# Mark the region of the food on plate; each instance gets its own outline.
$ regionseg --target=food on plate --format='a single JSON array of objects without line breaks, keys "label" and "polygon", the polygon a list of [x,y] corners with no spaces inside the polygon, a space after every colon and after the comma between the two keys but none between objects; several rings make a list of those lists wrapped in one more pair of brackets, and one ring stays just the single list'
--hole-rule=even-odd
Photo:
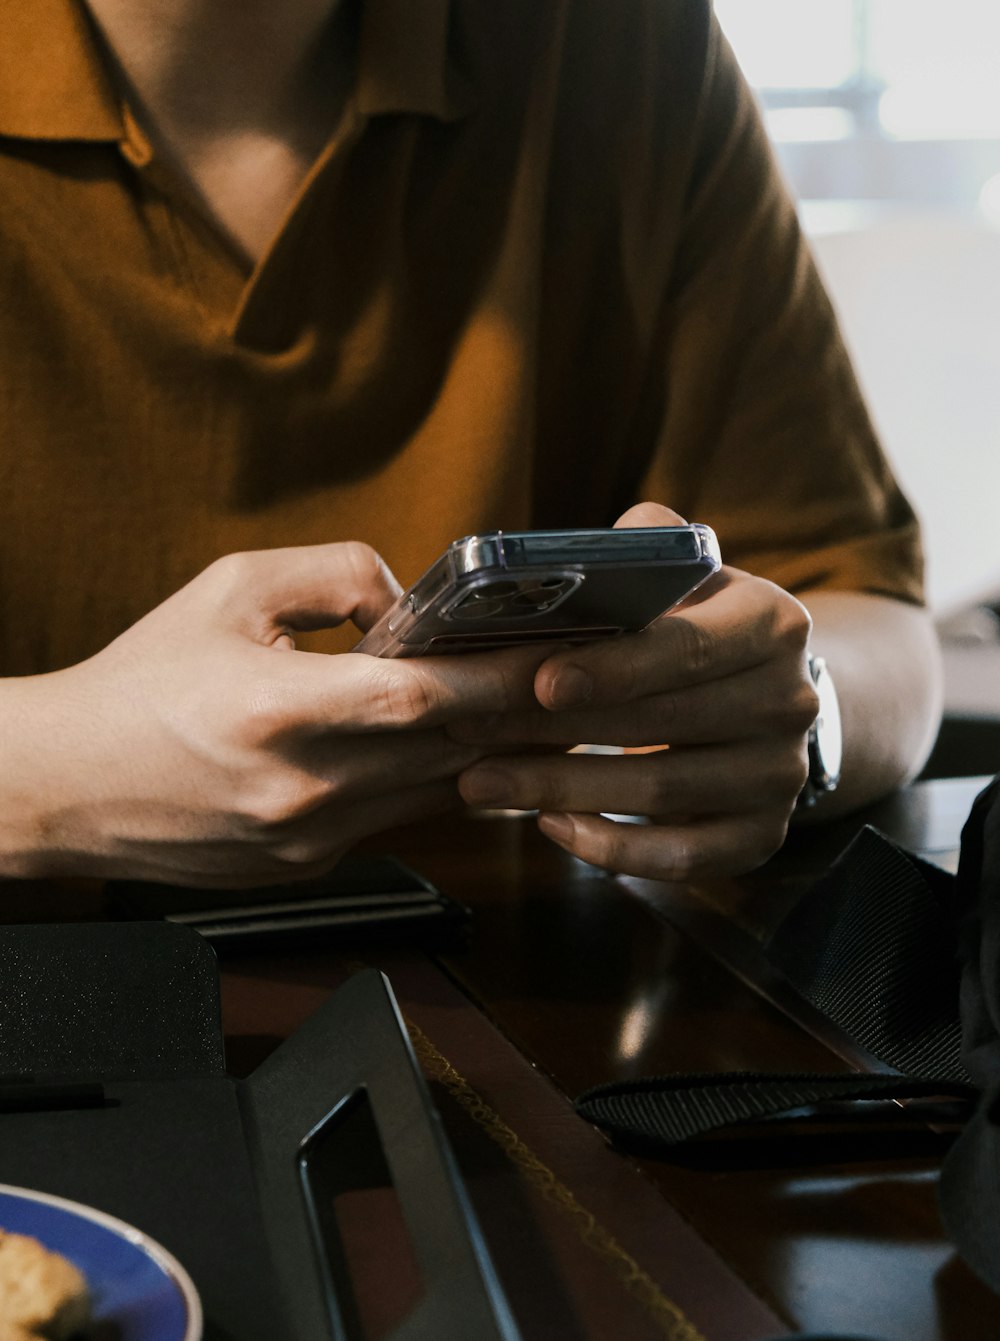
[{"label": "food on plate", "polygon": [[79,1269],[61,1254],[49,1250],[35,1238],[0,1228],[0,1341],[69,1341],[83,1332],[90,1320],[90,1300],[86,1279]]}]

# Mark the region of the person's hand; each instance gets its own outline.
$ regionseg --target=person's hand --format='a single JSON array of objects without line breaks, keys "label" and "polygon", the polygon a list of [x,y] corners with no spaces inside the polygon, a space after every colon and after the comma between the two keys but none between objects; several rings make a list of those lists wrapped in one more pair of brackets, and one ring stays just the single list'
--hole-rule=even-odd
[{"label": "person's hand", "polygon": [[348,618],[368,629],[398,593],[398,585],[372,550],[360,544],[335,544],[232,555],[214,564],[94,657],[66,670],[18,682],[17,716],[30,726],[30,749],[11,744],[6,763],[20,769],[30,822],[18,873],[141,877],[226,888],[320,875],[359,837],[458,805],[455,776],[484,752],[450,739],[443,725],[458,715],[531,705],[533,674],[545,652],[534,647],[461,657],[393,660],[350,654],[329,656],[294,650],[293,631],[337,624]]},{"label": "person's hand", "polygon": [[[539,826],[549,837],[580,858],[613,871],[676,881],[744,871],[762,863],[779,848],[807,773],[807,733],[819,707],[807,666],[808,613],[796,599],[767,581],[725,567],[688,600],[642,633],[560,651],[542,663],[535,678],[536,705],[530,710],[459,722],[448,729],[459,740],[496,751],[461,775],[460,791],[469,804],[540,811]],[[571,746],[581,743],[639,748],[640,752],[626,755],[517,753],[519,747]],[[651,503],[627,511],[618,525],[644,526],[681,524],[677,514]],[[649,816],[649,824],[615,822],[606,815]]]}]

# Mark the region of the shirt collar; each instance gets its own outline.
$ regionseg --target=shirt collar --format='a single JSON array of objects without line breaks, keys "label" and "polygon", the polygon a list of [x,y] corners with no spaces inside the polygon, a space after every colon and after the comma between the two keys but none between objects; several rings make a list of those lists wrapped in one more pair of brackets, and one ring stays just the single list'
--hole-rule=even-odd
[{"label": "shirt collar", "polygon": [[[128,129],[118,97],[106,73],[94,32],[79,0],[0,0],[0,136],[54,140],[111,141],[127,139]],[[448,40],[451,0],[364,0],[361,21],[356,92],[358,111],[368,117],[392,113],[411,113],[451,121],[467,111],[463,83],[449,56]]]},{"label": "shirt collar", "polygon": [[118,140],[124,131],[118,99],[105,74],[86,15],[74,0],[0,0],[0,135],[37,139],[74,140]]}]

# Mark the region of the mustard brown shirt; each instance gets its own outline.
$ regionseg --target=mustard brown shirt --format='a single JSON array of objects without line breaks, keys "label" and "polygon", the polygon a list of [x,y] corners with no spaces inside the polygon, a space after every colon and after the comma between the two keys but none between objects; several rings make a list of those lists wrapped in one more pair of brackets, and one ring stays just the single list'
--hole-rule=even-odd
[{"label": "mustard brown shirt", "polygon": [[[225,551],[359,537],[379,549],[404,583],[415,578],[451,539],[483,528],[610,524],[629,503],[650,496],[718,529],[726,559],[794,590],[839,587],[921,599],[917,527],[884,462],[750,96],[704,0],[362,0],[356,24],[354,88],[343,120],[260,263],[252,267],[177,183],[120,97],[112,67],[75,0],[0,0],[0,675],[53,670],[94,652]],[[345,649],[354,633],[311,634],[307,646]]]}]

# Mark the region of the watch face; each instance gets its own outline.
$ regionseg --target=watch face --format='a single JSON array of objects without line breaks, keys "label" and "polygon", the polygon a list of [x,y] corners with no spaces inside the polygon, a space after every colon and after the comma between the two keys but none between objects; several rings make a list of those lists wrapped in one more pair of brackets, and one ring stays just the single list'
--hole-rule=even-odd
[{"label": "watch face", "polygon": [[819,699],[819,712],[813,728],[810,755],[810,782],[819,790],[832,790],[836,786],[840,776],[842,760],[842,731],[839,704],[833,681],[824,661],[814,657],[811,661],[811,671]]}]

